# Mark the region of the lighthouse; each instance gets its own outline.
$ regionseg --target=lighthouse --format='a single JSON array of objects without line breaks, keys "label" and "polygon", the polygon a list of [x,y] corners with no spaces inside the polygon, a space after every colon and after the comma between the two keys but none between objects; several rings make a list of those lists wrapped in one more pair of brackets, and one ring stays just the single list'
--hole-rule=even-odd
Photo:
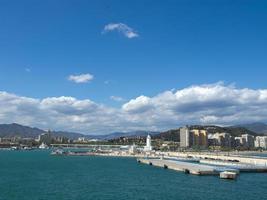
[{"label": "lighthouse", "polygon": [[151,137],[149,134],[146,139],[146,146],[144,147],[144,151],[152,151],[151,141]]}]

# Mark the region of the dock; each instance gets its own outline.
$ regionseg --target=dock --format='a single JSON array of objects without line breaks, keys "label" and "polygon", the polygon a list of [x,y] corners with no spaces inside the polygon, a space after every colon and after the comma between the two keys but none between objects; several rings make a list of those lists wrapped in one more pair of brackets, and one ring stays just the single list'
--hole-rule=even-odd
[{"label": "dock", "polygon": [[[140,158],[136,160],[140,163],[141,163],[150,165],[164,168],[191,174],[196,175],[219,175],[219,173],[223,170],[221,169],[220,169],[215,166],[204,165],[195,163],[178,161],[167,160],[157,159],[146,159]],[[237,171],[238,173],[238,170],[232,169],[232,171]]]},{"label": "dock", "polygon": [[267,171],[267,166],[260,165],[256,165],[247,163],[237,163],[225,161],[213,160],[203,160],[205,159],[198,161],[203,164],[212,165],[228,167],[230,168],[237,169],[241,172],[254,172],[261,173],[259,172],[266,173]]},{"label": "dock", "polygon": [[212,160],[226,161],[233,162],[237,162],[254,165],[259,165],[267,167],[267,158],[255,156],[234,155],[232,154],[228,155],[211,153],[203,152],[204,153],[190,152],[183,153],[179,152],[168,152],[169,156],[178,157],[188,157],[201,159]]},{"label": "dock", "polygon": [[196,175],[217,175],[223,178],[230,176],[230,178],[234,176],[234,178],[241,172],[267,173],[267,166],[262,165],[258,165],[247,163],[236,163],[227,161],[202,159],[197,162],[183,161],[175,159],[171,160],[170,158],[168,159],[143,158],[138,158],[137,161],[140,163],[146,164],[167,169],[169,169],[186,173]]}]

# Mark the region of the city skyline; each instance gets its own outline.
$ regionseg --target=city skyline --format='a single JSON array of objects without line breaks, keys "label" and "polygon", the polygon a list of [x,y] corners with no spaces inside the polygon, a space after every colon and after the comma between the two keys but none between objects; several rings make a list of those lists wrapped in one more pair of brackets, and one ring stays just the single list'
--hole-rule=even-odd
[{"label": "city skyline", "polygon": [[202,124],[231,125],[254,122],[267,122],[267,90],[266,86],[267,62],[266,55],[267,39],[265,22],[267,18],[265,1],[237,1],[233,2],[223,1],[217,2],[205,1],[205,3],[178,1],[168,1],[163,3],[150,1],[137,2],[79,1],[49,1],[45,2],[37,1],[3,1],[0,8],[2,29],[0,33],[0,119],[1,123],[18,123],[45,129],[66,130],[90,134],[101,134],[119,131],[143,130],[158,131],[174,128],[188,124]]}]

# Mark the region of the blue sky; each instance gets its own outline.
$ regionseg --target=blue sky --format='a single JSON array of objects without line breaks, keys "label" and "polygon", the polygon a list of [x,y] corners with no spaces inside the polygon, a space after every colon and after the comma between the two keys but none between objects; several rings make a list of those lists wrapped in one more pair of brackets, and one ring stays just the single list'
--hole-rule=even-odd
[{"label": "blue sky", "polygon": [[[182,91],[187,88],[213,84],[221,85],[220,81],[224,82],[223,87],[229,88],[232,83],[236,89],[241,90],[245,88],[255,91],[266,88],[267,60],[266,54],[267,50],[267,1],[180,1],[176,0],[158,1],[143,0],[131,1],[100,0],[94,1],[69,1],[52,0],[48,1],[34,0],[17,1],[13,0],[1,0],[0,8],[0,90],[21,97],[26,97],[41,101],[46,98],[66,96],[81,100],[89,100],[112,109],[122,110],[123,105],[143,95],[152,98],[166,91]],[[86,83],[78,83],[68,80],[69,75],[93,74],[93,79]],[[119,27],[105,32],[104,27],[111,24],[123,24],[137,36],[130,38]],[[129,125],[130,129],[159,129],[152,123],[141,126],[137,125]],[[87,132],[92,131],[105,132],[94,127],[88,126],[80,131]],[[32,122],[17,120],[23,124],[43,126]],[[2,121],[11,122],[7,115],[2,113]],[[52,128],[70,129],[60,125]],[[175,126],[176,123],[164,126],[166,128]],[[119,97],[116,102],[111,96]],[[267,121],[263,116],[259,121]],[[113,130],[118,130],[121,122]],[[200,122],[195,119],[191,122]],[[239,121],[250,121],[250,119]]]}]

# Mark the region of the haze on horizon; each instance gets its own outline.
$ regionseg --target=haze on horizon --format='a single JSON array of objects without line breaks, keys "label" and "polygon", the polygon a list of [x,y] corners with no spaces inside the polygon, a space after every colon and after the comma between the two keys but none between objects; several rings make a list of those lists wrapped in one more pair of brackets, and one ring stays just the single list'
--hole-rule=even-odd
[{"label": "haze on horizon", "polygon": [[0,56],[0,123],[17,123],[41,128],[79,132],[87,134],[101,134],[119,131],[148,130],[155,131],[165,130],[187,124],[203,124],[232,125],[255,122],[267,122],[267,88],[266,84],[267,64],[267,25],[267,1],[203,1],[176,1],[170,0],[159,2],[149,0],[139,1],[79,1],[69,0],[65,1],[55,0],[43,1],[23,0],[0,1]]}]

